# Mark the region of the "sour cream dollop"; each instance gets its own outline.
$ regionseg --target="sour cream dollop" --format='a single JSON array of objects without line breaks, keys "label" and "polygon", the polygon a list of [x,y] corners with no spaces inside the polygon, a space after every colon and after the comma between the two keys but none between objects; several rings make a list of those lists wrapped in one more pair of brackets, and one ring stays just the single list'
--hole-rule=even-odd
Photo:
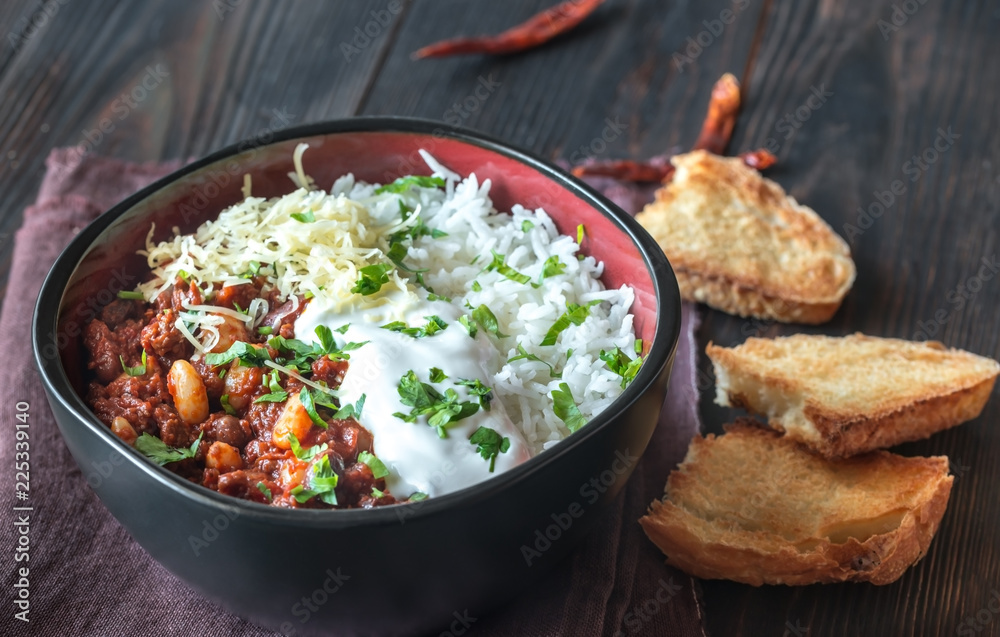
[{"label": "sour cream dollop", "polygon": [[[368,342],[350,353],[349,367],[339,391],[341,404],[354,403],[363,395],[367,396],[359,423],[373,434],[373,452],[391,471],[386,480],[389,491],[399,499],[420,491],[434,497],[472,486],[531,458],[531,449],[498,400],[492,400],[489,411],[481,408],[474,414],[449,425],[446,438],[441,439],[423,415],[413,424],[393,415],[397,412],[409,414],[412,408],[402,403],[398,390],[401,378],[412,370],[421,382],[429,383],[442,394],[452,387],[463,401],[479,402],[477,397],[455,381],[477,379],[491,388],[492,371],[501,367],[501,354],[481,329],[474,339],[458,321],[463,311],[447,301],[430,301],[411,291],[396,290],[379,294],[377,300],[357,296],[347,304],[319,296],[311,300],[294,325],[296,337],[304,342],[316,342],[315,328],[322,325],[334,330],[349,325],[342,335],[334,331],[338,344]],[[510,448],[497,456],[493,474],[489,463],[469,440],[478,427],[487,427],[509,439]],[[430,316],[440,317],[448,326],[434,335],[417,338],[382,328],[388,323],[401,320],[411,327],[425,326]],[[434,366],[448,376],[440,383],[430,383],[430,370]]]}]

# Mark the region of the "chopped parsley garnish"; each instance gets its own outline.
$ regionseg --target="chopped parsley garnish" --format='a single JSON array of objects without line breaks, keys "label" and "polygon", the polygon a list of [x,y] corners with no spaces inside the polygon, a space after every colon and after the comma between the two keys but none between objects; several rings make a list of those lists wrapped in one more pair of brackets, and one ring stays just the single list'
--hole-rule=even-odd
[{"label": "chopped parsley garnish", "polygon": [[195,457],[204,432],[200,432],[198,438],[187,448],[175,448],[169,446],[159,438],[144,432],[135,442],[135,448],[161,466],[171,463]]},{"label": "chopped parsley garnish", "polygon": [[507,363],[509,363],[519,360],[528,360],[542,363],[549,368],[550,377],[554,379],[558,379],[562,376],[561,372],[556,372],[553,366],[540,358],[537,355],[528,353],[520,343],[518,343],[517,348],[518,354],[508,359]]},{"label": "chopped parsley garnish", "polygon": [[373,476],[377,479],[383,478],[389,475],[389,471],[381,460],[379,459],[373,454],[367,451],[361,451],[358,456],[358,461],[366,465],[371,469]]},{"label": "chopped parsley garnish", "polygon": [[308,387],[303,387],[300,391],[299,396],[299,400],[313,423],[318,426],[324,429],[328,428],[327,422],[319,415],[313,395]]},{"label": "chopped parsley garnish", "polygon": [[446,428],[451,424],[474,414],[480,409],[480,405],[472,402],[460,402],[457,392],[450,387],[442,394],[429,384],[420,381],[411,369],[401,379],[397,390],[403,404],[412,408],[409,414],[395,411],[394,416],[411,423],[415,422],[419,416],[428,416],[428,425],[435,428],[440,438],[447,438]]},{"label": "chopped parsley garnish", "polygon": [[297,459],[307,462],[311,461],[315,456],[328,449],[328,445],[324,443],[320,445],[314,445],[308,448],[303,448],[295,435],[289,432],[288,437],[291,449]]},{"label": "chopped parsley garnish", "polygon": [[205,355],[205,363],[211,366],[216,366],[228,364],[235,359],[239,359],[241,366],[260,367],[265,367],[265,361],[271,360],[267,349],[262,347],[258,348],[244,341],[236,341],[229,349],[224,352],[218,353],[209,353]]},{"label": "chopped parsley garnish", "polygon": [[451,302],[452,300],[451,298],[433,293],[429,293],[427,300],[432,302],[437,301]]},{"label": "chopped parsley garnish", "polygon": [[584,417],[576,404],[570,388],[567,383],[560,383],[559,389],[551,391],[554,402],[554,412],[566,425],[570,432],[575,432],[587,422],[587,419]]},{"label": "chopped parsley garnish", "polygon": [[294,213],[290,214],[291,218],[302,223],[310,223],[315,221],[315,216],[312,210],[308,210],[303,213]]},{"label": "chopped parsley garnish", "polygon": [[407,248],[402,242],[393,242],[390,247],[390,251],[385,256],[398,268],[405,271],[420,274],[428,271],[427,267],[421,269],[411,267],[404,264],[403,259],[407,258],[408,252]]},{"label": "chopped parsley garnish", "polygon": [[502,437],[499,433],[492,429],[487,427],[479,427],[470,438],[470,443],[478,446],[476,450],[485,460],[490,462],[489,472],[494,472],[495,464],[496,459],[500,453],[506,453],[510,446],[510,440],[506,437]]},{"label": "chopped parsley garnish", "polygon": [[[335,411],[333,418],[339,420],[346,420],[353,417],[356,420],[360,420],[362,412],[366,399],[366,394],[362,394],[353,405],[349,403],[341,407]],[[319,403],[328,406],[330,405],[327,403]]]},{"label": "chopped parsley garnish", "polygon": [[448,378],[448,377],[441,369],[433,366],[430,370],[430,381],[433,383],[439,383]]},{"label": "chopped parsley garnish", "polygon": [[[485,331],[493,334],[499,338],[505,338],[509,336],[500,332],[498,320],[494,314],[484,303],[473,310],[472,315],[472,319]],[[475,335],[470,332],[470,335]]]},{"label": "chopped parsley garnish", "polygon": [[336,332],[342,335],[344,335],[349,328],[351,323],[347,323],[334,330]]},{"label": "chopped parsley garnish", "polygon": [[282,355],[276,362],[287,365],[303,373],[310,373],[312,362],[325,355],[334,360],[349,360],[350,356],[348,352],[362,347],[367,341],[359,343],[349,342],[338,348],[329,329],[323,325],[316,327],[316,333],[320,342],[316,344],[308,344],[297,339],[287,339],[281,336],[275,336],[267,341],[268,346],[278,351]]},{"label": "chopped parsley garnish", "polygon": [[482,290],[481,284],[476,280],[474,280],[471,285],[471,289],[476,292],[481,292]]},{"label": "chopped parsley garnish", "polygon": [[257,330],[259,335],[271,335],[273,332],[273,328],[270,326],[260,326]]},{"label": "chopped parsley garnish", "polygon": [[311,290],[307,290],[304,294],[304,299],[308,300],[314,298],[314,294]]},{"label": "chopped parsley garnish", "polygon": [[263,481],[260,481],[256,484],[256,488],[264,495],[268,502],[271,502],[273,499],[272,494],[270,490]]},{"label": "chopped parsley garnish", "polygon": [[377,499],[384,497],[385,493],[382,491],[372,486],[371,497]]},{"label": "chopped parsley garnish", "polygon": [[392,266],[385,264],[373,264],[359,269],[359,277],[354,287],[351,288],[351,292],[365,296],[377,293],[383,285],[389,282],[388,272],[392,270]]},{"label": "chopped parsley garnish", "polygon": [[236,415],[236,411],[231,405],[229,401],[229,394],[223,394],[220,398],[220,403],[224,411],[229,415]]},{"label": "chopped parsley garnish", "polygon": [[418,502],[426,500],[430,497],[428,494],[421,492],[415,492],[409,496],[408,501],[411,502]]},{"label": "chopped parsley garnish", "polygon": [[[477,379],[460,379],[454,382],[460,386],[464,386],[468,388],[469,393],[473,396],[478,397],[481,407],[486,411],[490,411],[490,403],[494,397],[491,388],[483,384],[481,380]],[[432,367],[432,374],[434,369],[437,369]]]},{"label": "chopped parsley garnish", "polygon": [[259,262],[251,260],[248,265],[248,269],[244,272],[239,275],[240,278],[251,279],[259,275],[261,265]]},{"label": "chopped parsley garnish", "polygon": [[263,385],[268,388],[271,392],[261,396],[254,400],[255,403],[274,402],[285,402],[288,398],[288,392],[283,389],[280,384],[277,370],[272,370],[272,372],[266,374],[262,380]]},{"label": "chopped parsley garnish", "polygon": [[579,224],[577,227],[577,244],[582,244],[585,234],[585,228],[583,224]]},{"label": "chopped parsley garnish", "polygon": [[560,316],[554,323],[547,332],[541,343],[542,346],[550,346],[555,344],[560,333],[566,329],[571,325],[581,326],[589,314],[589,308],[600,303],[600,300],[595,300],[585,305],[579,305],[571,303],[567,304],[567,311]]},{"label": "chopped parsley garnish", "polygon": [[144,300],[144,296],[143,293],[136,291],[130,291],[122,290],[117,293],[117,297],[122,299],[135,300]]},{"label": "chopped parsley garnish", "polygon": [[431,188],[435,187],[440,188],[445,186],[445,180],[439,177],[423,176],[407,176],[398,178],[392,183],[381,186],[375,190],[375,194],[392,193],[396,194],[403,193],[414,187]]},{"label": "chopped parsley garnish", "polygon": [[392,322],[382,326],[382,329],[386,329],[395,332],[402,333],[413,338],[422,338],[432,336],[442,331],[447,328],[447,323],[437,315],[423,317],[428,321],[423,327],[408,327],[406,323],[401,321]]},{"label": "chopped parsley garnish", "polygon": [[531,282],[531,277],[519,272],[505,263],[505,256],[498,253],[491,249],[492,259],[491,263],[485,268],[485,271],[496,271],[507,279],[523,284],[527,284]]},{"label": "chopped parsley garnish", "polygon": [[526,233],[534,228],[534,223],[529,220],[523,220],[521,226],[521,230]]},{"label": "chopped parsley garnish", "polygon": [[545,278],[562,274],[565,272],[566,265],[562,263],[557,255],[553,255],[544,262],[542,271],[539,280],[540,284]]},{"label": "chopped parsley garnish", "polygon": [[469,316],[463,315],[458,318],[458,322],[466,329],[469,334],[470,338],[475,338],[478,328],[474,321],[470,320]]},{"label": "chopped parsley garnish", "polygon": [[290,492],[298,503],[303,503],[314,497],[318,496],[325,503],[331,505],[338,504],[335,491],[339,478],[332,468],[329,461],[329,455],[324,455],[320,461],[313,464],[312,472],[307,478],[308,488],[302,484],[295,487]]},{"label": "chopped parsley garnish", "polygon": [[641,356],[631,360],[626,353],[616,346],[613,352],[608,352],[601,350],[599,357],[605,362],[610,370],[622,378],[620,386],[624,389],[632,382],[639,370],[643,362]]},{"label": "chopped parsley garnish", "polygon": [[122,356],[119,357],[123,369],[126,374],[133,377],[137,376],[141,376],[145,374],[147,370],[146,364],[147,362],[147,355],[144,349],[141,356],[141,364],[134,367],[130,367],[126,365]]},{"label": "chopped parsley garnish", "polygon": [[643,339],[636,339],[634,345],[634,352],[638,355],[642,355],[643,343]]}]

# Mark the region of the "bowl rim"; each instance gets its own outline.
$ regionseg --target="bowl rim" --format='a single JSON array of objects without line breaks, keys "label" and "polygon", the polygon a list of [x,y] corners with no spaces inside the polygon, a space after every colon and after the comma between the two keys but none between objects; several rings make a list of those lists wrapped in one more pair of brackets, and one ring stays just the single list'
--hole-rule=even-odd
[{"label": "bowl rim", "polygon": [[[488,135],[435,120],[395,116],[362,116],[316,122],[275,131],[265,144],[256,137],[230,144],[165,176],[104,211],[74,237],[55,260],[43,282],[33,311],[31,336],[35,362],[50,400],[55,400],[79,422],[156,482],[182,496],[223,512],[236,508],[239,515],[265,522],[302,526],[347,528],[399,524],[402,518],[413,520],[474,501],[485,500],[530,478],[546,464],[568,455],[612,422],[613,416],[634,404],[656,381],[663,367],[672,360],[680,337],[681,300],[675,274],[659,245],[632,217],[593,188],[547,160]],[[100,422],[71,385],[59,355],[47,361],[42,349],[52,341],[45,334],[57,334],[63,292],[95,240],[138,203],[170,185],[212,164],[236,157],[250,149],[270,146],[292,140],[352,133],[403,133],[450,139],[518,161],[570,192],[618,225],[639,250],[656,293],[657,307],[653,343],[636,378],[607,409],[549,450],[480,483],[417,503],[361,509],[326,510],[320,509],[289,510],[227,496],[191,482],[141,456]],[[410,509],[403,515],[399,506]]]}]

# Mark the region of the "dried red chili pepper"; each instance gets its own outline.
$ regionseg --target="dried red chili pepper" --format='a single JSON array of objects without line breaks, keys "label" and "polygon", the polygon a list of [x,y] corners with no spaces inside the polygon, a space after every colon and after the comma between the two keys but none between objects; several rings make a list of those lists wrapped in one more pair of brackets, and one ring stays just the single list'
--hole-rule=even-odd
[{"label": "dried red chili pepper", "polygon": [[629,160],[612,160],[614,161],[598,162],[576,166],[571,169],[572,174],[578,177],[589,176],[603,176],[612,177],[622,181],[633,182],[656,182],[665,180],[673,171],[673,166],[668,163],[657,165]]},{"label": "dried red chili pepper", "polygon": [[723,154],[731,138],[741,103],[739,82],[732,74],[726,73],[714,84],[706,116],[700,133],[691,150],[704,149],[719,155]]},{"label": "dried red chili pepper", "polygon": [[[726,73],[714,85],[706,115],[698,138],[691,150],[705,150],[721,155],[730,141],[741,104],[739,81],[731,74]],[[596,162],[571,168],[574,176],[604,176],[632,182],[663,182],[669,180],[675,170],[671,163],[652,164],[626,160],[615,160],[604,162]],[[747,165],[758,170],[763,170],[771,166],[776,162],[776,158],[768,151],[761,149],[739,155]]]},{"label": "dried red chili pepper", "polygon": [[414,59],[476,53],[505,54],[517,52],[538,46],[561,34],[573,29],[595,10],[605,0],[568,0],[534,16],[526,21],[495,36],[483,36],[472,38],[459,38],[441,41],[421,48],[411,55]]},{"label": "dried red chili pepper", "polygon": [[[576,166],[571,169],[572,174],[578,177],[591,176],[600,176],[609,177],[628,182],[664,182],[670,179],[674,171],[674,166],[668,163],[662,164],[655,164],[639,162],[628,160],[605,161]],[[754,150],[739,155],[746,165],[761,171],[768,168],[776,163],[776,157],[765,149]]]},{"label": "dried red chili pepper", "polygon": [[766,150],[762,149],[746,152],[739,155],[746,165],[761,171],[765,170],[776,163],[777,159],[773,154]]}]

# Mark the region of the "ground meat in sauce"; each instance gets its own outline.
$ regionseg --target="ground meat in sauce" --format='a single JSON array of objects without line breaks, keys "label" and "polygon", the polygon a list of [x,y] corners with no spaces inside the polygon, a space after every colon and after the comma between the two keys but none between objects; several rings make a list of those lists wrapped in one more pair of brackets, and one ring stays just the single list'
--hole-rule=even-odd
[{"label": "ground meat in sauce", "polygon": [[[277,304],[274,289],[263,293],[264,279],[259,277],[244,284],[214,289],[206,296],[195,283],[178,280],[149,304],[139,300],[117,299],[102,309],[100,316],[87,324],[83,337],[92,376],[85,398],[100,420],[111,426],[158,437],[170,447],[187,448],[200,438],[194,457],[164,465],[181,476],[224,494],[261,503],[292,508],[369,508],[398,502],[385,488],[384,478],[376,479],[368,466],[358,461],[359,453],[372,450],[372,435],[354,419],[336,419],[323,407],[325,428],[310,422],[299,443],[303,449],[314,449],[313,458],[301,459],[271,439],[274,428],[289,401],[274,401],[272,369],[244,365],[240,359],[217,366],[209,365],[176,326],[176,319],[191,305],[214,305],[245,312],[256,297],[266,299],[272,309],[261,322],[268,334],[248,334],[242,328],[234,332],[256,347],[266,347],[272,360],[284,355],[266,343],[273,334],[294,339],[294,322],[304,308],[306,302]],[[181,419],[166,380],[175,361],[188,361],[200,380],[209,403],[209,415],[203,422],[188,424]],[[323,355],[312,361],[306,377],[335,389],[342,382],[350,362]],[[310,476],[328,466],[337,476],[336,505],[327,504],[320,496],[309,497]],[[298,379],[279,372],[276,382],[287,396],[297,395],[304,385]]]}]

